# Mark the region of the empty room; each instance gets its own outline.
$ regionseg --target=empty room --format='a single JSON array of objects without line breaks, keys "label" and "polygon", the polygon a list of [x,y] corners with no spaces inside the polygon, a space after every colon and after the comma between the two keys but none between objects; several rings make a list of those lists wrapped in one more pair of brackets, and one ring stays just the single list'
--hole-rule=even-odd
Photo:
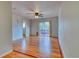
[{"label": "empty room", "polygon": [[79,1],[0,1],[0,58],[79,58],[79,39],[79,21]]}]

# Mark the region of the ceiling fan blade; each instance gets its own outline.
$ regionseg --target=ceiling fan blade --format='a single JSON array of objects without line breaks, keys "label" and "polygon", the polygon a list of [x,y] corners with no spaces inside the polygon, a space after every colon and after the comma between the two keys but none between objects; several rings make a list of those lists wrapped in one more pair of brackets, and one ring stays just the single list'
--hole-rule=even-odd
[{"label": "ceiling fan blade", "polygon": [[41,17],[43,17],[43,15],[38,16]]},{"label": "ceiling fan blade", "polygon": [[43,14],[40,14],[39,17],[43,17]]},{"label": "ceiling fan blade", "polygon": [[44,14],[39,14],[42,15]]}]

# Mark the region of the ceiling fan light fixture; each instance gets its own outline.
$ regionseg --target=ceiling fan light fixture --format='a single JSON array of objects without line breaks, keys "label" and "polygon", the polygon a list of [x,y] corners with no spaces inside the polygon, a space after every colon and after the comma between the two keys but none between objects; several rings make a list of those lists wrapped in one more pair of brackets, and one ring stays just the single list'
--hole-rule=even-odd
[{"label": "ceiling fan light fixture", "polygon": [[39,13],[37,11],[35,14],[35,18],[39,18]]},{"label": "ceiling fan light fixture", "polygon": [[35,18],[40,18],[37,16],[35,16]]}]

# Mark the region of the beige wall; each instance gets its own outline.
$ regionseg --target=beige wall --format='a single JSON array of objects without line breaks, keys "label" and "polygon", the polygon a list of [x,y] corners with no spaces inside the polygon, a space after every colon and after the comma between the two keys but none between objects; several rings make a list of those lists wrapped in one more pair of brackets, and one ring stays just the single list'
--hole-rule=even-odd
[{"label": "beige wall", "polygon": [[36,20],[30,20],[30,34],[34,36],[36,36],[36,32],[40,31],[39,30],[39,24],[37,23],[40,23]]},{"label": "beige wall", "polygon": [[51,36],[56,37],[58,37],[58,18],[53,18],[51,21],[51,30],[50,28],[51,32]]},{"label": "beige wall", "polygon": [[12,25],[11,27],[12,23],[12,19],[11,6],[11,2],[0,2],[0,56],[7,52],[11,51],[12,50],[11,46],[12,38]]},{"label": "beige wall", "polygon": [[72,57],[77,58],[75,57],[79,58],[79,2],[63,2],[63,3],[60,9],[59,16],[59,38],[62,49],[64,56],[65,57],[70,57],[74,58]]}]

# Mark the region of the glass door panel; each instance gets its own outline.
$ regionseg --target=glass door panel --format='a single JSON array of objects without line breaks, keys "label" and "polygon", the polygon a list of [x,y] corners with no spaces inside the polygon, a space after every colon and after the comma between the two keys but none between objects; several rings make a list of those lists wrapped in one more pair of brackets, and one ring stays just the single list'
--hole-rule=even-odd
[{"label": "glass door panel", "polygon": [[50,23],[48,22],[40,22],[39,27],[39,35],[42,36],[50,36]]}]

